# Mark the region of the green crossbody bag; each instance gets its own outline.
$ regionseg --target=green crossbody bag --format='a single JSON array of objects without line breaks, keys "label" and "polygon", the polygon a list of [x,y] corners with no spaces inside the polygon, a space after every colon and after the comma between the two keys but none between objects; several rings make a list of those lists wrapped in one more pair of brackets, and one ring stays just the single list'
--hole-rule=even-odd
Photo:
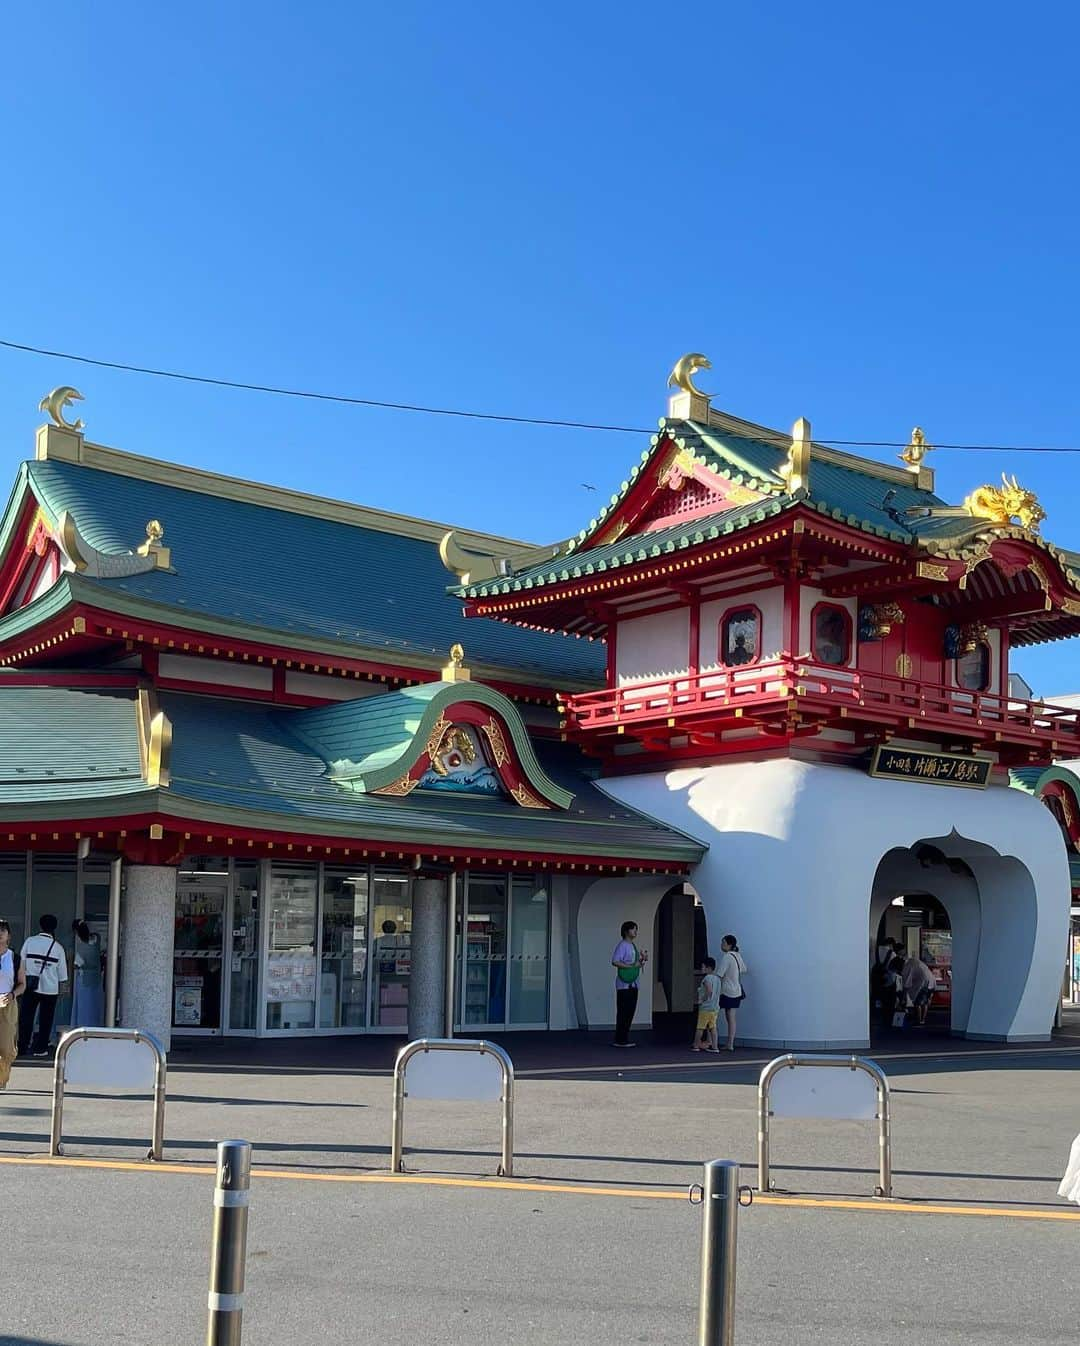
[{"label": "green crossbody bag", "polygon": [[618,979],[622,982],[630,984],[636,983],[639,979],[641,970],[640,962],[641,958],[640,952],[635,944],[633,946],[636,960],[638,961],[632,966],[628,967],[617,967],[617,973]]}]

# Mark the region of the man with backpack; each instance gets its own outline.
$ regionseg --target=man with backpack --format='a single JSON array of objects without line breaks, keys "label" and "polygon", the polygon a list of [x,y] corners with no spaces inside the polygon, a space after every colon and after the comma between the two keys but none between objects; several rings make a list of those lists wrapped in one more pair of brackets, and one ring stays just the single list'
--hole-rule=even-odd
[{"label": "man with backpack", "polygon": [[33,1038],[31,1056],[47,1057],[57,1001],[68,974],[65,950],[55,937],[58,922],[54,914],[44,914],[39,919],[39,932],[25,941],[21,952],[26,984],[19,1020],[19,1053],[26,1056],[36,1017],[39,1022]]},{"label": "man with backpack", "polygon": [[24,992],[25,980],[20,955],[10,948],[10,925],[5,921],[0,919],[0,1091],[7,1089],[11,1068],[18,1054],[18,1024],[19,1020],[18,997]]}]

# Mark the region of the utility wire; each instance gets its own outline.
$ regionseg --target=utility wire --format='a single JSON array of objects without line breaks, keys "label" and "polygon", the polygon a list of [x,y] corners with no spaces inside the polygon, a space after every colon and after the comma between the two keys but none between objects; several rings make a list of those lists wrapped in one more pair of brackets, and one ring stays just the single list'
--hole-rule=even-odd
[{"label": "utility wire", "polygon": [[[301,390],[159,369],[41,348],[0,338],[0,347],[31,354],[125,372],[210,386],[242,390],[294,398],[404,412],[515,424],[642,435],[655,433],[655,428],[514,415],[404,403],[307,390]],[[1080,454],[1080,446],[1051,446],[935,443],[932,447],[936,451]],[[908,447],[908,441],[875,441],[851,439],[830,439],[814,436],[814,442],[835,447],[903,449]],[[771,437],[760,441],[776,445]],[[739,438],[751,439],[755,437],[740,433]]]}]

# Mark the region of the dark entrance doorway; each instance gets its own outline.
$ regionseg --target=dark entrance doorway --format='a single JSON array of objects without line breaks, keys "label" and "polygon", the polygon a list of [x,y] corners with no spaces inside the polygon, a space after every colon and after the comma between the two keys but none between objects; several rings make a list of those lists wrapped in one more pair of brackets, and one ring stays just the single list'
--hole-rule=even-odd
[{"label": "dark entrance doorway", "polygon": [[653,948],[653,1025],[656,1036],[662,1041],[690,1043],[696,1019],[696,992],[699,970],[708,952],[707,925],[704,911],[690,884],[680,883],[668,891],[660,901],[654,923]]}]

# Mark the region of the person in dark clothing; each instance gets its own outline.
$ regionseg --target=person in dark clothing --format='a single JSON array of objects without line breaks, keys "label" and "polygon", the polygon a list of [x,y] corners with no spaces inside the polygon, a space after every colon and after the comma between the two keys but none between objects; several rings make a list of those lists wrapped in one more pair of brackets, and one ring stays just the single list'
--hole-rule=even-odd
[{"label": "person in dark clothing", "polygon": [[627,1048],[635,1046],[629,1037],[638,999],[638,983],[648,957],[647,952],[638,949],[635,942],[638,931],[637,923],[627,920],[621,927],[621,938],[613,952],[611,961],[616,970],[616,1025],[613,1046]]}]

